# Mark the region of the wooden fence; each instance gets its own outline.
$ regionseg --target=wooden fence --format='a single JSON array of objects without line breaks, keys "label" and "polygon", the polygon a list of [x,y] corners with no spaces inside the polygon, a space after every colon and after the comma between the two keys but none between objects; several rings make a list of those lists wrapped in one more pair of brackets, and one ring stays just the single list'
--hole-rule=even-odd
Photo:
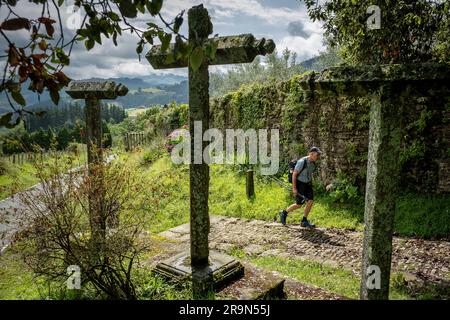
[{"label": "wooden fence", "polygon": [[130,132],[125,134],[124,139],[124,143],[125,149],[126,151],[130,151],[136,149],[137,147],[146,145],[148,141],[147,135],[143,132]]}]

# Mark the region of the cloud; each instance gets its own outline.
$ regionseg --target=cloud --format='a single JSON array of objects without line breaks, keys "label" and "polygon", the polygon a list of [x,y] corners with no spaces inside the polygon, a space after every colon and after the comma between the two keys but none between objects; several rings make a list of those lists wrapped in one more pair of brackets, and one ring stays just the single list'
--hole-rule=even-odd
[{"label": "cloud", "polygon": [[322,38],[320,34],[313,34],[309,37],[305,38],[294,36],[287,36],[282,38],[277,45],[279,51],[287,48],[296,52],[298,56],[298,60],[300,61],[308,59],[316,55],[321,51],[325,50],[323,43]]},{"label": "cloud", "polygon": [[287,29],[288,33],[292,36],[298,36],[304,38],[309,38],[307,37],[311,34],[307,32],[306,32],[304,28],[304,24],[300,21],[293,21],[288,24],[288,28]]},{"label": "cloud", "polygon": [[[244,1],[240,0],[169,0],[164,2],[162,14],[167,21],[171,21],[178,13],[202,2],[209,11],[214,27],[214,33],[225,35],[252,33],[258,38],[262,37],[271,38],[276,42],[279,53],[286,47],[298,53],[299,59],[308,58],[318,53],[322,48],[322,33],[320,24],[311,22],[308,17],[305,9],[300,1],[292,0],[248,0]],[[151,48],[147,45],[139,61],[136,52],[137,37],[124,31],[122,37],[117,38],[119,44],[116,48],[111,40],[102,36],[102,45],[95,44],[95,48],[87,52],[82,41],[73,47],[70,66],[65,68],[65,72],[71,77],[77,79],[95,77],[145,76],[154,73],[188,74],[186,68],[162,70],[154,70],[145,58],[145,53]],[[20,14],[34,19],[40,15],[41,6],[20,0],[14,10]],[[70,8],[64,7],[60,10],[67,42],[74,30],[69,27],[76,20],[73,12]],[[162,22],[148,14],[138,14],[137,19],[129,19],[132,24],[145,28],[147,22],[153,21],[162,26]],[[24,43],[27,38],[27,34],[23,32],[14,38],[18,45]],[[186,11],[181,32],[187,35],[187,13]],[[6,12],[2,10],[0,14],[0,19],[4,20]],[[60,34],[59,26],[55,26],[55,35]],[[6,44],[2,41],[0,48],[5,48]],[[53,11],[52,15],[57,16]]]}]

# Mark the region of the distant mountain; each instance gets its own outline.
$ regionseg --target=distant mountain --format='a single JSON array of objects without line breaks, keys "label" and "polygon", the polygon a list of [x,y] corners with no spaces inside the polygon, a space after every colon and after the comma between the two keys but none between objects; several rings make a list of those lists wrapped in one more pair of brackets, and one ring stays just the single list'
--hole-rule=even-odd
[{"label": "distant mountain", "polygon": [[300,65],[301,66],[308,70],[313,70],[315,69],[314,66],[317,62],[319,60],[319,56],[318,56],[311,58],[301,62]]},{"label": "distant mountain", "polygon": [[[81,80],[98,81],[114,81],[122,84],[128,87],[130,91],[125,97],[121,97],[114,102],[126,108],[141,106],[146,106],[154,104],[167,104],[174,100],[179,103],[183,103],[187,102],[187,77],[168,73],[168,74],[158,73],[160,74],[151,74],[147,76],[130,78],[129,77],[107,78],[90,78]],[[29,80],[21,85],[23,86],[22,94],[27,102],[27,106],[32,108],[40,106],[54,106],[47,91],[39,95],[36,93],[25,89],[29,87]],[[4,94],[0,95],[0,114],[12,111]],[[70,102],[72,100],[63,89],[60,93],[60,103]]]}]

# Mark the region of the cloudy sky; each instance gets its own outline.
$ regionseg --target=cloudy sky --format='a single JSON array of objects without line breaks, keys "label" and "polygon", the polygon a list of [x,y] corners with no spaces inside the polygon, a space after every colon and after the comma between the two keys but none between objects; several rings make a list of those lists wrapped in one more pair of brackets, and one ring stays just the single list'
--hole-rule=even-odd
[{"label": "cloudy sky", "polygon": [[[214,26],[214,33],[221,36],[248,33],[253,33],[257,37],[273,38],[280,53],[285,47],[297,52],[299,61],[313,57],[323,50],[322,37],[322,31],[320,25],[309,20],[304,4],[297,0],[169,0],[165,0],[163,5],[162,14],[166,21],[170,21],[181,11],[201,3],[208,9]],[[124,34],[119,40],[119,46],[115,47],[111,41],[102,37],[103,46],[96,45],[91,51],[87,52],[84,47],[84,42],[76,45],[71,56],[71,65],[65,69],[67,75],[72,78],[79,79],[94,77],[137,77],[157,73],[166,72],[178,74],[187,74],[186,69],[173,69],[165,71],[154,71],[143,55],[140,63],[135,50],[137,39],[136,35]],[[70,34],[75,29],[80,17],[79,12],[73,12],[72,0],[66,0],[67,6],[61,10],[65,31]],[[30,18],[37,18],[40,14],[40,7],[25,0],[20,0],[15,10],[20,15]],[[132,24],[144,27],[147,22],[154,21],[161,25],[160,21],[148,15],[139,14]],[[13,40],[19,45],[27,39],[28,35],[25,31]],[[181,30],[183,34],[187,35],[187,14],[185,14],[185,21]],[[3,53],[7,45],[2,38],[0,46]],[[1,20],[5,19],[4,10],[0,15]],[[148,45],[144,50],[144,55],[149,49]],[[57,28],[55,35],[59,32]]]}]

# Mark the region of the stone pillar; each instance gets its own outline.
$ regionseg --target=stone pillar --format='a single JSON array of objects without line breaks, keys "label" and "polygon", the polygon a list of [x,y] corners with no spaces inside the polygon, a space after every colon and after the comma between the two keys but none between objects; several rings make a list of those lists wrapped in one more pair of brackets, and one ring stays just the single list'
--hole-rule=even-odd
[{"label": "stone pillar", "polygon": [[373,95],[370,113],[370,122],[366,189],[365,196],[365,223],[362,266],[362,276],[360,290],[360,298],[365,300],[388,299],[392,248],[392,237],[394,222],[396,195],[398,190],[399,174],[399,159],[401,136],[401,104],[396,102],[394,96],[399,94],[401,89],[391,82],[383,82],[380,86],[379,91]]},{"label": "stone pillar", "polygon": [[[202,138],[205,130],[209,129],[209,82],[208,63],[207,58],[204,58],[202,63],[197,70],[193,70],[190,63],[188,67],[189,85],[189,125],[191,144],[190,185],[190,221],[191,261],[194,299],[202,298],[212,290],[212,274],[204,270],[208,268],[208,260],[209,254],[208,239],[210,228],[210,223],[208,211],[209,177],[209,168],[203,159],[203,150],[206,145]],[[212,32],[212,25],[207,10],[201,6],[191,8],[188,12],[189,42],[196,46],[201,46],[202,44]],[[194,122],[199,122],[202,124],[201,137],[195,137],[194,130]],[[201,163],[194,163],[197,155],[198,158],[201,154]],[[194,143],[196,138],[203,142],[199,145]]]},{"label": "stone pillar", "polygon": [[101,161],[103,153],[102,146],[102,141],[101,108],[100,101],[95,97],[90,97],[86,99],[85,112],[86,121],[87,141],[87,145],[88,163],[89,165],[97,163]]}]

